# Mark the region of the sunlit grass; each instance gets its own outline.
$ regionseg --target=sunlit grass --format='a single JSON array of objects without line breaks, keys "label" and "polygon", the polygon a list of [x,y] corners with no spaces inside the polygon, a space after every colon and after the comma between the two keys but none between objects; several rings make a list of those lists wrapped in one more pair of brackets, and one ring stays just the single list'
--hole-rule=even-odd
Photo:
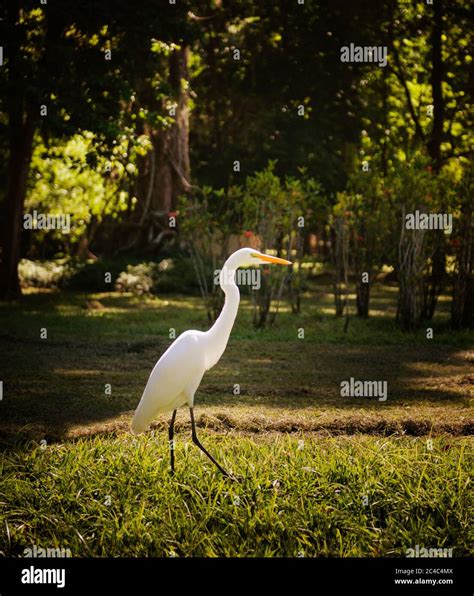
[{"label": "sunlit grass", "polygon": [[256,440],[241,436],[218,436],[202,430],[201,438],[218,459],[241,480],[237,482],[224,479],[191,442],[178,434],[176,449],[177,472],[173,478],[169,475],[167,446],[164,436],[89,438],[42,448],[32,442],[19,452],[3,454],[0,499],[4,523],[0,535],[0,554],[21,556],[27,546],[69,548],[74,556],[402,556],[417,544],[427,547],[452,548],[455,557],[469,554],[469,531],[473,494],[469,481],[469,440],[446,440],[406,439],[357,437],[316,438],[269,435]]}]

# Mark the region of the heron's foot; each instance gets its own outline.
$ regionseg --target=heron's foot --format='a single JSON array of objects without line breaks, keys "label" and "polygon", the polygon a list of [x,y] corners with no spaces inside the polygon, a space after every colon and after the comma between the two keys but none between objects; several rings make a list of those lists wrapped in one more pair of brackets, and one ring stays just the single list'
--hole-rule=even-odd
[{"label": "heron's foot", "polygon": [[230,473],[225,472],[227,473],[223,474],[225,477],[234,482],[242,483],[244,481],[244,477],[240,475],[234,475],[232,472]]}]

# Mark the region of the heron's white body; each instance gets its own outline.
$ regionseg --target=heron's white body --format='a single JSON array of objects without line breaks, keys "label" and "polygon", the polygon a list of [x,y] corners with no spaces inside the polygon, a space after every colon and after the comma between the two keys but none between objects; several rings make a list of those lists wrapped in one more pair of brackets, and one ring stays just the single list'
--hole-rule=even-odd
[{"label": "heron's white body", "polygon": [[132,419],[131,428],[133,432],[138,433],[144,431],[158,414],[175,410],[185,404],[193,408],[194,396],[205,372],[217,363],[225,350],[238,310],[240,299],[240,293],[235,281],[235,272],[237,267],[270,262],[279,262],[285,264],[290,262],[265,255],[248,247],[234,252],[226,262],[220,274],[220,285],[226,296],[225,303],[220,315],[212,327],[206,332],[191,330],[184,332],[175,340],[158,361],[151,373],[140,402]]},{"label": "heron's white body", "polygon": [[185,332],[177,338],[157,362],[151,373],[144,391],[141,400],[132,420],[132,430],[137,433],[144,431],[150,423],[158,414],[174,410],[186,404],[192,407],[194,393],[199,385],[205,371],[204,354],[201,348],[198,334],[202,332],[192,330]]}]

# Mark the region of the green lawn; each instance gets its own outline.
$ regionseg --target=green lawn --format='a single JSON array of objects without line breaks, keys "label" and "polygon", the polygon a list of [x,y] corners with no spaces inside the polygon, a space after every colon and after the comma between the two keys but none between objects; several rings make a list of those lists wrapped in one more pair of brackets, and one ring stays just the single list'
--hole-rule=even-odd
[{"label": "green lawn", "polygon": [[[401,555],[414,546],[453,548],[454,555],[468,555],[469,506],[469,473],[472,469],[472,334],[450,332],[447,322],[450,303],[443,296],[432,340],[423,329],[414,335],[401,333],[393,322],[396,288],[376,285],[370,320],[351,319],[347,335],[343,331],[344,321],[334,318],[329,286],[315,282],[305,297],[302,315],[293,315],[284,307],[274,326],[261,332],[251,329],[250,304],[245,298],[227,350],[218,365],[205,376],[195,401],[200,440],[241,482],[222,479],[191,442],[187,410],[179,411],[177,427],[177,473],[173,479],[169,475],[165,416],[156,420],[153,433],[133,438],[127,428],[151,369],[169,343],[169,329],[208,328],[204,312],[198,297],[168,295],[152,299],[114,293],[90,294],[29,291],[20,304],[0,307],[3,393],[0,434],[4,447],[0,471],[0,553],[21,555],[27,545],[70,548],[73,556],[162,555],[217,555],[352,556]],[[363,380],[385,380],[388,384],[388,400],[340,397],[340,382],[352,377]],[[47,339],[40,339],[40,329],[47,329]],[[236,382],[241,386],[240,396],[233,393]],[[302,327],[306,338],[297,339]]]}]

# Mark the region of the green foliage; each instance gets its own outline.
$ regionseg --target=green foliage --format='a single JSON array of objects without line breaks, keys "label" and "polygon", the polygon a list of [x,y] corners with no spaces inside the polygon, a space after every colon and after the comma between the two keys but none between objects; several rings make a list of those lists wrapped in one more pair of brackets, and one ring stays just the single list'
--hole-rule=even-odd
[{"label": "green foliage", "polygon": [[[310,218],[319,215],[328,207],[319,182],[307,176],[303,169],[298,178],[288,176],[282,179],[275,172],[275,162],[269,162],[266,168],[247,177],[242,186],[232,185],[227,190],[204,187],[199,195],[190,200],[183,196],[180,205],[181,233],[186,237],[210,322],[215,319],[222,305],[222,292],[214,283],[214,271],[222,266],[230,252],[243,245],[253,246],[264,252],[273,250],[290,260],[294,251],[298,260],[297,273],[292,279],[293,290],[300,292],[303,288],[301,263],[302,257],[302,241],[304,229]],[[262,288],[255,293],[255,305],[254,322],[257,327],[265,326],[273,299],[276,298],[277,308],[285,286],[289,281],[287,272],[269,268],[262,277]],[[273,323],[278,310],[274,310],[271,319]]]},{"label": "green foliage", "polygon": [[[94,292],[109,291],[114,287],[115,281],[123,269],[127,264],[128,259],[124,258],[120,259],[104,259],[89,260],[85,262],[81,261],[73,260],[74,272],[66,282],[65,287],[70,290]],[[107,280],[110,274],[110,282]]]},{"label": "green foliage", "polygon": [[32,160],[32,180],[25,207],[26,211],[60,215],[69,215],[71,219],[71,231],[67,235],[58,230],[34,230],[33,251],[38,250],[47,237],[62,246],[64,252],[71,254],[82,237],[87,235],[93,222],[96,227],[106,218],[117,219],[134,206],[136,199],[123,189],[136,174],[136,159],[147,150],[148,140],[143,136],[132,139],[123,134],[110,152],[104,154],[96,136],[89,132],[76,134],[68,140],[48,147],[40,141],[36,146]]},{"label": "green foliage", "polygon": [[[296,260],[293,274],[289,276],[286,270],[270,267],[262,277],[262,284],[260,289],[253,293],[254,301],[254,325],[258,328],[274,322],[278,312],[279,304],[284,292],[291,297],[293,312],[300,312],[300,295],[304,286],[302,262],[303,252],[303,233],[308,220],[325,206],[325,198],[317,181],[303,176],[299,178],[287,177],[283,180],[274,173],[275,163],[270,161],[266,169],[246,178],[245,186],[236,192],[242,196],[242,226],[254,237],[254,241],[263,253],[273,249],[289,260]],[[271,305],[273,300],[277,305]]]},{"label": "green foliage", "polygon": [[[350,40],[364,40],[370,45],[381,44],[380,31],[392,10],[390,4],[379,6],[376,12],[369,3],[358,2],[356,10],[348,12],[342,3],[326,3],[323,10],[318,2],[306,2],[290,9],[284,4],[251,3],[240,0],[227,4],[223,3],[219,15],[223,24],[206,32],[195,49],[199,56],[199,68],[192,72],[192,85],[198,97],[194,110],[191,149],[196,177],[203,183],[217,187],[241,184],[243,177],[264,169],[269,159],[278,161],[275,171],[282,176],[297,176],[300,167],[306,167],[309,176],[318,178],[328,193],[343,189],[346,177],[344,159],[348,143],[355,143],[365,110],[360,101],[359,80],[372,69],[372,65],[346,65],[339,60],[340,48]],[[237,158],[241,160],[241,173],[232,173],[232,163]],[[233,60],[233,49],[240,49],[240,60]],[[304,107],[304,114],[299,114],[299,106]]]},{"label": "green foliage", "polygon": [[193,269],[206,310],[209,322],[213,322],[217,317],[223,305],[223,294],[219,287],[214,282],[214,272],[221,267],[228,255],[231,236],[238,234],[238,206],[231,188],[226,194],[224,189],[214,189],[205,185],[198,195],[191,197],[182,197],[180,203],[180,217],[181,225],[180,230],[184,235],[190,256]]},{"label": "green foliage", "polygon": [[[20,281],[23,287],[40,287],[52,289],[60,288],[65,289],[97,292],[110,290],[126,263],[126,259],[100,259],[85,261],[67,258],[45,261],[22,259],[19,266]],[[110,274],[111,282],[106,281]]]},{"label": "green foliage", "polygon": [[[369,161],[373,172],[376,167],[385,173],[399,162],[410,161],[432,149],[433,122],[436,99],[433,95],[433,52],[434,6],[427,3],[410,3],[401,0],[392,4],[388,15],[384,15],[379,36],[385,37],[388,48],[388,66],[384,68],[361,68],[357,87],[362,109],[358,148],[358,167],[363,160]],[[461,164],[465,166],[473,146],[472,136],[468,132],[473,125],[472,95],[466,92],[473,37],[471,28],[467,25],[471,18],[469,3],[465,0],[459,0],[455,3],[444,3],[442,7],[441,57],[442,61],[443,131],[440,148],[443,163],[459,155]]]},{"label": "green foliage", "polygon": [[147,293],[158,295],[164,293],[199,294],[199,288],[191,260],[183,255],[178,255],[172,258],[166,258],[158,262],[141,263],[127,257],[109,259],[105,258],[85,261],[67,258],[52,260],[35,260],[21,259],[19,270],[22,287],[37,287],[53,289],[58,288],[77,291],[96,292],[102,292],[109,291],[115,287],[122,292],[132,292],[140,295]]},{"label": "green foliage", "polygon": [[[66,243],[66,248],[68,252],[84,233],[93,215],[100,216],[117,190],[117,186],[108,189],[105,181],[99,171],[89,168],[87,159],[92,143],[91,135],[76,135],[64,144],[59,144],[49,150],[41,143],[36,146],[32,162],[34,173],[34,183],[27,199],[26,210],[31,211],[35,209],[42,213],[69,214],[72,219],[71,233],[66,239],[60,231],[37,231],[35,234],[37,243],[44,241],[44,236],[49,233]],[[119,197],[118,208],[123,207],[123,197]]]},{"label": "green foliage", "polygon": [[176,293],[180,294],[195,295],[199,295],[199,286],[193,266],[192,260],[188,257],[181,254],[173,255],[172,259],[166,258],[159,263],[159,272],[154,281],[153,292],[158,295]]},{"label": "green foliage", "polygon": [[243,227],[251,231],[258,237],[263,252],[270,248],[275,248],[279,239],[290,234],[292,229],[296,226],[297,218],[306,215],[307,207],[303,184],[299,179],[289,178],[283,182],[274,172],[275,162],[270,162],[265,169],[246,178],[245,185],[241,190],[242,202]]}]

